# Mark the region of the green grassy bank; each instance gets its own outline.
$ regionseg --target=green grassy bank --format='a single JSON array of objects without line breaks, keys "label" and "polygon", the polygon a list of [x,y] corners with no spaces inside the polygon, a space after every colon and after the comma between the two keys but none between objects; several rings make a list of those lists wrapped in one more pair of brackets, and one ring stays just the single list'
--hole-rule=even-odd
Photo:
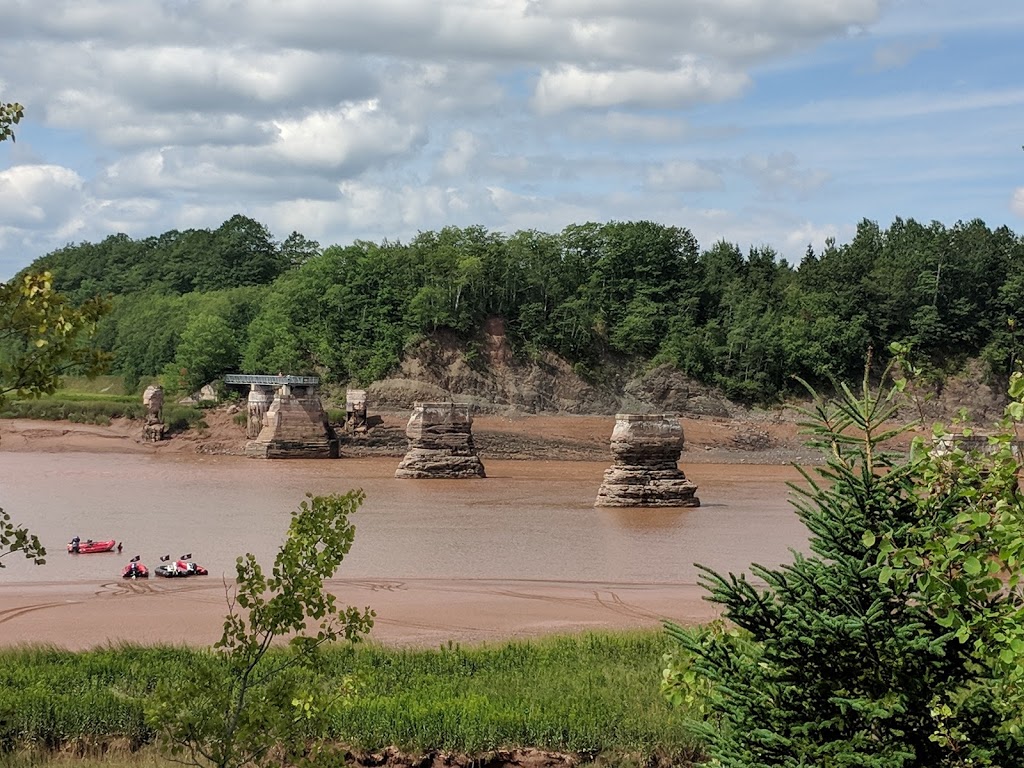
[{"label": "green grassy bank", "polygon": [[[66,420],[78,423],[109,425],[112,419],[123,418],[138,420],[145,419],[146,409],[140,394],[126,394],[121,377],[103,376],[92,379],[77,377],[64,379],[62,388],[55,393],[36,399],[8,398],[0,410],[0,418],[17,418],[47,420]],[[163,410],[164,422],[172,433],[201,425],[203,413],[198,406],[166,403]]]},{"label": "green grassy bank", "polygon": [[[406,650],[367,645],[324,650],[315,673],[327,679],[328,687],[352,691],[331,703],[319,737],[358,750],[376,750],[390,745],[414,754],[434,749],[473,754],[506,747],[526,747],[583,754],[618,762],[670,755],[679,765],[694,752],[694,744],[683,727],[683,713],[669,708],[658,691],[663,653],[671,649],[672,642],[656,631],[560,637],[470,648],[455,646],[429,650]],[[41,648],[0,651],[0,745],[17,764],[56,762],[69,752],[94,752],[112,744],[120,747],[99,762],[104,765],[135,765],[146,758],[155,735],[143,716],[146,698],[160,681],[184,680],[192,666],[210,659],[205,651],[127,646],[77,653]]]}]

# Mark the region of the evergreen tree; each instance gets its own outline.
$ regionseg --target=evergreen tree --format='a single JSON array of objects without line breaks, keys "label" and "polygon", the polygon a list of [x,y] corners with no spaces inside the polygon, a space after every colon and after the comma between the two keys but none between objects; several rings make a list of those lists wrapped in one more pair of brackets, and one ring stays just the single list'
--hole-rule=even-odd
[{"label": "evergreen tree", "polygon": [[[705,719],[697,725],[706,739],[710,764],[730,768],[806,767],[935,768],[941,766],[1020,766],[1021,760],[1019,670],[1023,646],[1011,646],[1024,627],[999,649],[1011,626],[1020,626],[1019,562],[1022,503],[1008,448],[982,472],[966,472],[963,450],[954,461],[918,449],[909,457],[885,453],[883,443],[897,434],[883,427],[894,414],[893,399],[870,389],[866,376],[861,394],[844,387],[835,401],[818,401],[805,426],[829,457],[816,478],[805,472],[807,487],[794,487],[796,512],[809,530],[810,555],[795,554],[793,563],[774,569],[753,564],[750,574],[767,585],[760,588],[744,575],[723,576],[705,568],[704,582],[731,629],[691,633],[669,623],[667,630],[683,644],[684,656],[666,672],[706,686]],[[980,518],[976,510],[966,517],[997,532],[987,539],[948,526],[963,518],[966,503],[991,510]],[[937,480],[938,472],[972,480],[953,493]],[[947,594],[966,596],[955,604],[959,621],[953,622]],[[939,551],[947,554],[939,573]],[[984,548],[987,555],[963,548]],[[958,560],[948,553],[964,550]]]}]

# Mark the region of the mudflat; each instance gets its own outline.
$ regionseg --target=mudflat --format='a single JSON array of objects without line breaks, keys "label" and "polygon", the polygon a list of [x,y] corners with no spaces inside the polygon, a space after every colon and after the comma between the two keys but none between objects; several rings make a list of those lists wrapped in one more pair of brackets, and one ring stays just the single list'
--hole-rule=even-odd
[{"label": "mudflat", "polygon": [[[474,419],[474,435],[489,476],[483,481],[394,480],[394,459],[402,454],[406,413],[385,414],[367,437],[343,443],[341,460],[260,461],[238,457],[245,435],[229,413],[211,412],[206,430],[176,436],[158,445],[142,443],[139,423],[117,422],[108,427],[22,420],[0,421],[0,506],[44,537],[49,563],[41,568],[8,556],[0,573],[0,645],[45,644],[77,650],[125,641],[209,645],[219,637],[233,578],[233,557],[250,550],[267,566],[292,509],[307,490],[317,493],[362,486],[367,493],[352,554],[329,585],[343,603],[374,608],[378,616],[370,639],[387,644],[429,646],[452,642],[475,643],[597,629],[656,628],[664,618],[683,623],[705,622],[717,614],[696,577],[694,562],[740,571],[752,561],[782,562],[790,547],[802,547],[805,534],[787,504],[785,483],[799,477],[787,462],[813,463],[815,457],[802,448],[794,424],[785,421],[738,424],[723,420],[683,418],[687,447],[679,463],[698,485],[703,507],[695,510],[593,510],[593,500],[604,467],[611,463],[608,447],[614,416],[481,415]],[[159,552],[177,546],[193,550],[212,575],[182,579],[122,580],[121,565],[138,552],[153,569]],[[94,536],[127,538],[123,554],[67,556],[63,544],[71,535]]]}]

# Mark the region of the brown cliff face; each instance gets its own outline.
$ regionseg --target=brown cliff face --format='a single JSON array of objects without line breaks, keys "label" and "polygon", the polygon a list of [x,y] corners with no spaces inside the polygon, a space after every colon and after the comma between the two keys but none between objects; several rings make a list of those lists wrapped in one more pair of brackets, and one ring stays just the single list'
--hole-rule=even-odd
[{"label": "brown cliff face", "polygon": [[607,380],[597,383],[586,381],[568,361],[551,352],[542,351],[532,355],[515,354],[506,336],[504,322],[499,318],[491,318],[485,325],[479,343],[470,346],[450,333],[437,333],[408,351],[398,369],[391,378],[373,382],[368,389],[368,400],[380,409],[411,409],[415,401],[442,401],[455,399],[472,404],[478,413],[499,413],[511,409],[527,413],[603,414],[610,416],[623,411],[642,413],[672,411],[697,415],[724,417],[729,415],[731,405],[710,388],[700,384],[666,364],[634,378],[617,371],[611,360],[603,374]]}]

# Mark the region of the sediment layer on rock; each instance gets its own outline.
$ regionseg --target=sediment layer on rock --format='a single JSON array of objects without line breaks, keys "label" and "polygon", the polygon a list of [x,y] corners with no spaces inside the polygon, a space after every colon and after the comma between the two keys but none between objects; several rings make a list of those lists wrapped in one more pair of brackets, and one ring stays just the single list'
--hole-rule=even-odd
[{"label": "sediment layer on rock", "polygon": [[449,451],[426,449],[411,449],[405,456],[394,476],[401,478],[461,478],[485,477],[483,464],[477,455],[455,455]]},{"label": "sediment layer on rock", "polygon": [[697,486],[686,478],[678,463],[684,444],[683,430],[678,418],[670,414],[617,414],[611,440],[611,447],[614,463],[605,473],[594,505],[598,507],[697,507],[700,503],[696,495]]},{"label": "sediment layer on rock", "polygon": [[338,458],[338,442],[329,425],[319,397],[312,391],[299,387],[293,389],[285,385],[278,392],[263,419],[263,427],[257,438],[246,444],[245,455],[257,458]]},{"label": "sediment layer on rock", "polygon": [[457,479],[485,477],[484,466],[476,452],[472,435],[472,407],[466,404],[425,402],[416,402],[405,432],[409,440],[409,449],[395,473],[396,478],[424,479],[429,478],[446,478]]}]

